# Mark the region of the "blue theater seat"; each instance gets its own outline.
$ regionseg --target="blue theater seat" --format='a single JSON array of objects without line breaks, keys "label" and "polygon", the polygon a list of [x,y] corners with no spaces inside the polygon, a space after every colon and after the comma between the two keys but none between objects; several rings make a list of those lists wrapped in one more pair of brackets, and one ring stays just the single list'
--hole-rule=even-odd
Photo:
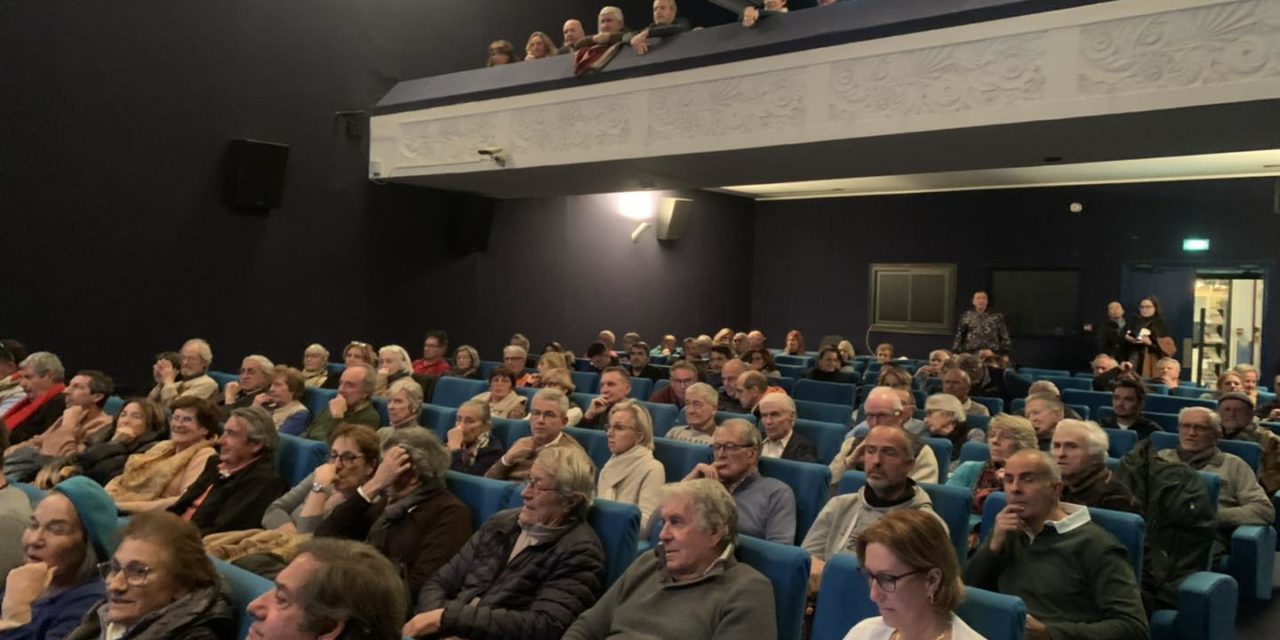
[{"label": "blue theater seat", "polygon": [[793,399],[843,405],[854,403],[857,397],[858,389],[857,385],[802,379],[795,382]]},{"label": "blue theater seat", "polygon": [[526,420],[516,420],[500,418],[491,418],[491,430],[502,442],[505,448],[510,448],[519,438],[531,435],[530,423]]},{"label": "blue theater seat", "polygon": [[842,640],[853,626],[865,619],[879,615],[878,607],[871,601],[868,581],[859,572],[859,563],[855,554],[841,553],[829,558],[824,568],[811,627],[810,640]]},{"label": "blue theater seat", "polygon": [[588,521],[599,537],[605,553],[606,573],[606,589],[614,583],[626,570],[635,559],[641,515],[636,505],[600,499],[594,499],[588,513]]},{"label": "blue theater seat", "polygon": [[667,482],[680,482],[699,463],[711,463],[713,459],[712,448],[708,445],[685,442],[656,437],[654,443],[654,457],[663,464]]},{"label": "blue theater seat", "polygon": [[937,460],[938,472],[938,483],[945,483],[951,459],[951,455],[953,444],[950,440],[944,438],[930,437],[922,438],[933,451]]},{"label": "blue theater seat", "polygon": [[258,597],[274,588],[271,581],[219,559],[213,559],[213,564],[229,588],[232,605],[239,623],[239,639],[248,638],[249,628],[253,621],[247,610],[248,605]]},{"label": "blue theater seat", "polygon": [[807,595],[807,586],[811,562],[808,553],[797,547],[777,544],[748,536],[739,535],[736,555],[738,560],[754,568],[766,577],[773,585],[778,632],[777,640],[801,640],[804,612]]},{"label": "blue theater seat", "polygon": [[438,379],[430,401],[433,405],[455,408],[475,396],[488,390],[488,385],[485,381],[446,376]]},{"label": "blue theater seat", "polygon": [[629,394],[630,398],[638,400],[647,401],[652,393],[654,382],[647,378],[631,378],[631,390]]},{"label": "blue theater seat", "polygon": [[1104,430],[1109,438],[1109,445],[1108,454],[1110,457],[1121,458],[1128,454],[1136,445],[1138,441],[1138,436],[1137,432],[1129,430],[1108,428]]},{"label": "blue theater seat", "polygon": [[216,381],[220,391],[225,387],[227,383],[239,380],[239,376],[236,374],[218,371],[213,371],[211,370],[206,373]]},{"label": "blue theater seat", "polygon": [[1071,377],[1070,371],[1058,369],[1050,369],[1022,367],[1017,370],[1020,374],[1037,379],[1047,377]]},{"label": "blue theater seat", "polygon": [[572,371],[570,374],[575,387],[575,391],[582,393],[587,393],[591,394],[598,393],[600,375],[594,371]]},{"label": "blue theater seat", "polygon": [[103,411],[108,415],[114,417],[118,414],[125,404],[124,399],[119,396],[111,395],[104,404]]},{"label": "blue theater seat", "polygon": [[1004,412],[1004,407],[1005,407],[1003,399],[999,398],[981,397],[971,397],[972,401],[981,404],[987,408],[992,416]]},{"label": "blue theater seat", "polygon": [[302,403],[306,406],[310,415],[310,419],[313,419],[322,412],[328,409],[328,402],[338,395],[336,390],[324,389],[312,387],[305,387],[303,394]]},{"label": "blue theater seat", "polygon": [[852,419],[853,407],[847,404],[835,404],[796,400],[797,418],[837,424],[844,426],[849,425]]},{"label": "blue theater seat", "polygon": [[446,472],[446,487],[471,510],[473,527],[477,530],[490,518],[498,512],[511,507],[518,499],[520,485],[514,482],[497,480],[450,470]]},{"label": "blue theater seat", "polygon": [[984,442],[978,442],[970,441],[964,443],[961,449],[961,453],[959,459],[961,463],[969,461],[987,462],[990,457],[989,446]]},{"label": "blue theater seat", "polygon": [[770,387],[777,387],[782,389],[789,395],[794,395],[794,388],[798,381],[798,380],[788,377],[770,377],[766,379]]},{"label": "blue theater seat", "polygon": [[656,403],[645,401],[639,401],[648,410],[653,423],[653,427],[655,434],[660,432],[664,434],[668,432],[676,423],[679,412],[679,409],[674,405],[662,403]]},{"label": "blue theater seat", "polygon": [[1020,598],[973,587],[966,586],[964,598],[957,607],[955,613],[978,633],[989,640],[1021,640],[1024,636],[1027,611],[1025,604]]},{"label": "blue theater seat", "polygon": [[573,427],[566,427],[563,431],[571,436],[581,444],[596,467],[597,474],[611,456],[607,442],[607,432],[599,430]]},{"label": "blue theater seat", "polygon": [[388,413],[388,402],[386,398],[371,398],[371,403],[380,416],[380,424],[385,425],[389,425],[390,421]]},{"label": "blue theater seat", "polygon": [[456,424],[457,409],[427,403],[421,408],[419,421],[423,426],[433,431],[442,441],[446,440],[448,430]]},{"label": "blue theater seat", "polygon": [[847,432],[844,426],[838,424],[807,420],[797,419],[794,424],[794,430],[812,441],[817,451],[818,462],[822,464],[829,464],[838,453]]},{"label": "blue theater seat", "polygon": [[797,544],[802,541],[826,502],[831,482],[830,470],[826,465],[771,458],[760,458],[759,463],[759,471],[761,475],[782,481],[792,489],[796,502],[796,531],[795,540]]},{"label": "blue theater seat", "polygon": [[275,459],[276,467],[289,488],[295,486],[310,474],[319,466],[328,462],[329,449],[326,443],[284,434],[279,434],[279,444],[275,453]]}]

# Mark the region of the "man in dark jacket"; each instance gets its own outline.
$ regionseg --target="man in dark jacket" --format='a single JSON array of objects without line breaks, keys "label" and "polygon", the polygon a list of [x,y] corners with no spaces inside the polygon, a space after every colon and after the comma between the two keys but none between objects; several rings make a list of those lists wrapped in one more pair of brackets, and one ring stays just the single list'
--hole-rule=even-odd
[{"label": "man in dark jacket", "polygon": [[662,370],[650,364],[649,348],[646,342],[637,341],[629,347],[627,368],[632,378],[648,378],[654,382],[666,378],[667,374]]},{"label": "man in dark jacket", "polygon": [[654,0],[652,5],[653,15],[653,22],[637,34],[630,38],[630,42],[637,55],[644,55],[649,49],[648,38],[664,38],[692,29],[689,21],[683,17],[677,17],[677,4],[675,0]]},{"label": "man in dark jacket", "polygon": [[805,462],[818,462],[816,448],[812,442],[802,434],[795,431],[796,410],[794,401],[784,393],[772,393],[764,396],[759,403],[760,419],[766,436],[762,446],[761,456]]},{"label": "man in dark jacket", "polygon": [[1113,301],[1108,305],[1107,312],[1108,319],[1098,326],[1097,339],[1099,352],[1110,356],[1119,361],[1128,361],[1131,346],[1124,338],[1127,327],[1123,306],[1117,301]]},{"label": "man in dark jacket", "polygon": [[1142,415],[1147,392],[1145,386],[1134,377],[1123,377],[1116,380],[1112,389],[1112,403],[1114,414],[1100,420],[1100,426],[1104,428],[1130,430],[1136,432],[1140,439],[1147,438],[1152,433],[1162,430],[1158,424]]},{"label": "man in dark jacket", "polygon": [[1052,452],[1063,479],[1062,501],[1087,507],[1097,507],[1140,514],[1135,498],[1124,485],[1115,480],[1105,464],[1109,445],[1108,434],[1094,423],[1069,419],[1064,419],[1058,423],[1052,438]]},{"label": "man in dark jacket", "polygon": [[233,410],[219,439],[219,458],[210,458],[206,469],[169,510],[196,524],[204,536],[214,533],[258,528],[267,507],[286,490],[285,483],[275,470],[273,456],[280,440],[269,412],[257,405]]}]

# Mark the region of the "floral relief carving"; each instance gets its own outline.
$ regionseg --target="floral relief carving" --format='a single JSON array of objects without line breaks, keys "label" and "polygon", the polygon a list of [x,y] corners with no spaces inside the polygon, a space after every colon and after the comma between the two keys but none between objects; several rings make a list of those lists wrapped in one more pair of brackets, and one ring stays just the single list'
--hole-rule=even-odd
[{"label": "floral relief carving", "polygon": [[612,96],[510,111],[512,143],[516,150],[527,150],[539,153],[560,153],[568,151],[596,149],[628,144],[631,133],[631,103],[627,96]]},{"label": "floral relief carving", "polygon": [[405,122],[400,125],[399,145],[401,156],[420,166],[425,166],[476,161],[478,149],[495,146],[494,119],[490,114],[428,121]]},{"label": "floral relief carving", "polygon": [[1079,60],[1079,91],[1085,95],[1117,94],[1253,80],[1280,75],[1280,0],[1251,0],[1094,24],[1081,29]]},{"label": "floral relief carving", "polygon": [[649,139],[653,141],[714,137],[787,129],[802,126],[807,108],[802,97],[804,85],[800,70],[788,70],[689,84],[655,90],[650,93],[649,122]]},{"label": "floral relief carving", "polygon": [[836,120],[959,112],[1043,100],[1046,81],[1044,63],[1046,52],[1044,33],[1034,33],[977,42],[923,49],[834,63],[829,68],[829,116]]}]

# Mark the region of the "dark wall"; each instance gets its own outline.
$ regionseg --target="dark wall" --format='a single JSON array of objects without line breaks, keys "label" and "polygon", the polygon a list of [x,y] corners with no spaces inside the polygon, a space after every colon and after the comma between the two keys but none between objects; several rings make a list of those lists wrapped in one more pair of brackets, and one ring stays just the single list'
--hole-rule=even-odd
[{"label": "dark wall", "polygon": [[[762,327],[779,346],[786,330],[796,327],[807,335],[851,334],[860,353],[867,348],[869,264],[880,262],[954,263],[958,265],[957,313],[968,307],[971,292],[990,287],[990,270],[997,267],[1079,267],[1081,324],[1103,320],[1107,302],[1120,298],[1126,263],[1161,263],[1211,266],[1258,265],[1275,267],[1280,217],[1272,212],[1274,180],[1260,179],[988,191],[758,203],[752,291],[752,325]],[[1082,370],[1093,349],[1093,336],[1015,339],[1015,358],[1029,364]],[[1266,372],[1275,372],[1278,363],[1280,302],[1274,278],[1267,282],[1264,336]],[[870,345],[887,340],[912,357],[924,357],[929,349],[951,345],[951,336],[872,333]],[[1211,238],[1212,252],[1194,257],[1181,251],[1181,239],[1192,236]],[[1069,202],[1081,202],[1085,208],[1081,215],[1068,212]],[[1123,299],[1128,312],[1137,313],[1137,299]]]},{"label": "dark wall", "polygon": [[[458,208],[454,198],[422,189],[373,185],[366,181],[367,140],[349,137],[334,112],[368,108],[397,81],[481,66],[489,39],[543,30],[557,33],[565,15],[594,16],[599,3],[582,0],[423,2],[416,0],[291,0],[239,2],[19,3],[7,6],[0,30],[2,136],[0,143],[0,213],[8,230],[0,256],[4,297],[0,334],[61,354],[69,368],[100,367],[126,379],[145,375],[153,352],[177,347],[186,336],[204,335],[214,344],[218,368],[233,370],[248,351],[296,362],[305,344],[318,340],[336,348],[350,339],[405,342],[412,351],[428,326],[443,326],[484,348],[521,326],[541,340],[557,325],[583,332],[608,319],[657,328],[678,307],[690,327],[722,312],[736,322],[747,318],[746,278],[729,287],[677,289],[671,270],[709,272],[721,249],[626,244],[620,217],[594,214],[576,201],[503,204],[489,254],[463,259],[446,257],[441,229]],[[236,212],[221,203],[221,166],[227,142],[234,137],[252,137],[291,145],[283,206],[264,216]],[[602,308],[579,293],[628,288],[650,291],[672,283],[667,301],[626,300]],[[551,303],[518,284],[538,281],[542,273],[553,275]],[[724,241],[750,245],[750,223]],[[716,205],[705,220],[726,217],[725,200]],[[704,220],[689,233],[711,242]],[[590,285],[574,284],[574,278],[590,273]],[[570,221],[589,219],[591,223],[567,230]]]}]

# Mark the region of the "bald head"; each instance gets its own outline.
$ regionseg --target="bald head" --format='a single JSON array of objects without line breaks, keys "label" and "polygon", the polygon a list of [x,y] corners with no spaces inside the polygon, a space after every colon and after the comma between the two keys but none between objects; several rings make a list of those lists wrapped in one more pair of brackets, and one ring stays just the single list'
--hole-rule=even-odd
[{"label": "bald head", "polygon": [[585,31],[581,22],[576,19],[569,19],[564,24],[562,28],[563,36],[563,46],[567,47],[572,45],[575,42],[585,37]]}]

